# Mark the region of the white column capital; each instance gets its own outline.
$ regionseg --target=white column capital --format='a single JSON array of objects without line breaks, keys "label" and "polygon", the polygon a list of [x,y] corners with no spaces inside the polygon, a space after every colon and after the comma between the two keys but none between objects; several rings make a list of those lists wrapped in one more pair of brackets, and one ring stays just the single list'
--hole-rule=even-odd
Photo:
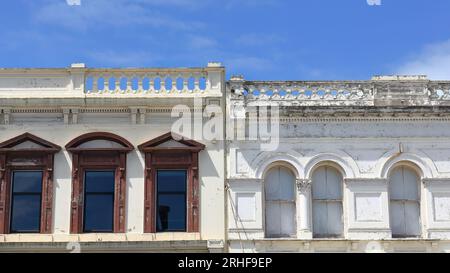
[{"label": "white column capital", "polygon": [[310,189],[311,185],[311,179],[296,179],[296,183],[297,189],[299,193],[303,193],[307,192]]}]

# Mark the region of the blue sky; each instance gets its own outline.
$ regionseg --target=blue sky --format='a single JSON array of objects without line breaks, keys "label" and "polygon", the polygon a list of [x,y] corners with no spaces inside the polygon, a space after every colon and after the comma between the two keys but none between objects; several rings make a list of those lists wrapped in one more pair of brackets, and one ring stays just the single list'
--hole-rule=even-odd
[{"label": "blue sky", "polygon": [[388,74],[428,74],[431,79],[450,79],[450,0],[381,0],[381,6],[369,6],[366,0],[81,0],[81,6],[70,6],[63,0],[4,0],[0,9],[0,67],[66,67],[72,63],[83,62],[90,67],[193,67],[204,66],[209,61],[221,61],[227,68],[227,76],[243,74],[247,80],[309,80],[370,79],[371,75]]}]

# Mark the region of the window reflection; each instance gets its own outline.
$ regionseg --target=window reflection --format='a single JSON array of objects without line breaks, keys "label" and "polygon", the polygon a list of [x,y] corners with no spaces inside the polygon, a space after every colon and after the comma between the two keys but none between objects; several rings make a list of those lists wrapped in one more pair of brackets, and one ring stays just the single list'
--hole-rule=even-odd
[{"label": "window reflection", "polygon": [[85,182],[84,219],[84,232],[113,232],[114,199],[114,184],[115,180],[114,171],[111,170],[107,171],[85,171]]},{"label": "window reflection", "polygon": [[185,170],[157,170],[157,231],[186,231],[186,212],[187,208],[186,203],[186,198],[187,176]]},{"label": "window reflection", "polygon": [[11,215],[11,224],[10,229],[11,233],[38,233],[40,229],[41,200],[42,196],[42,171],[14,171],[12,177]]}]

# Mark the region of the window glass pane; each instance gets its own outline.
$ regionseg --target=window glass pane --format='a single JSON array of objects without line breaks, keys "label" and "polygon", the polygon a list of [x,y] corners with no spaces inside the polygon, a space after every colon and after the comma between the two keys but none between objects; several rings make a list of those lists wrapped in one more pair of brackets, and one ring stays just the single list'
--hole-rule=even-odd
[{"label": "window glass pane", "polygon": [[390,198],[399,200],[404,199],[404,188],[403,175],[402,168],[397,168],[391,172],[389,182]]},{"label": "window glass pane", "polygon": [[265,207],[266,215],[265,219],[266,223],[266,235],[269,237],[280,237],[281,231],[280,205],[279,202],[266,202]]},{"label": "window glass pane", "polygon": [[280,199],[288,201],[295,200],[295,177],[289,169],[283,167],[279,167],[279,179],[280,195]]},{"label": "window glass pane", "polygon": [[312,176],[312,195],[314,199],[326,199],[327,197],[327,190],[326,175],[326,171],[325,167],[318,167],[314,172]]},{"label": "window glass pane", "polygon": [[290,201],[295,200],[295,177],[290,170],[284,167],[274,167],[267,173],[265,181],[265,190],[266,200],[281,200]]},{"label": "window glass pane", "polygon": [[293,202],[289,202],[287,203],[282,203],[281,205],[281,209],[280,213],[281,217],[281,234],[287,236],[292,236],[296,234],[296,218],[295,211],[296,213],[295,203]]},{"label": "window glass pane", "polygon": [[418,177],[414,171],[413,169],[403,167],[404,181],[404,195],[405,199],[410,200],[419,200],[418,183]]},{"label": "window glass pane", "polygon": [[400,202],[392,202],[391,200],[390,207],[390,224],[393,236],[404,235],[406,231],[405,230],[405,222],[404,205]]},{"label": "window glass pane", "polygon": [[187,178],[185,170],[158,170],[157,175],[157,190],[158,194],[157,199],[157,231],[186,231],[186,216],[187,212],[186,197]]},{"label": "window glass pane", "polygon": [[327,182],[326,180],[327,188],[327,198],[330,199],[338,200],[342,199],[342,177],[338,170],[334,168],[330,167],[326,167],[326,176]]},{"label": "window glass pane", "polygon": [[313,235],[316,237],[320,237],[325,236],[328,232],[327,226],[328,218],[327,213],[328,215],[326,203],[318,201],[314,201],[313,204]]},{"label": "window glass pane", "polygon": [[419,207],[419,203],[413,202],[407,202],[405,205],[405,219],[406,223],[405,224],[406,234],[412,236],[418,236],[421,234],[420,221]]},{"label": "window glass pane", "polygon": [[161,170],[157,172],[158,178],[157,177],[158,185],[158,192],[185,192],[186,190],[186,171],[182,170],[167,170],[161,171]]},{"label": "window glass pane", "polygon": [[342,210],[342,203],[340,202],[329,202],[327,206],[328,211],[327,216],[328,214],[328,234],[332,236],[338,236],[342,235],[343,231]]},{"label": "window glass pane", "polygon": [[28,194],[24,195],[13,195],[12,198],[11,223],[11,232],[39,232],[40,226],[40,214],[41,198],[40,194]]},{"label": "window glass pane", "polygon": [[184,231],[186,228],[186,198],[184,194],[159,194],[158,199],[158,231]]},{"label": "window glass pane", "polygon": [[85,208],[84,229],[85,231],[112,232],[113,230],[113,212],[114,194],[86,194],[85,199]]},{"label": "window glass pane", "polygon": [[265,191],[266,199],[269,200],[280,200],[279,177],[277,168],[274,169],[271,169],[267,174],[265,182]]},{"label": "window glass pane", "polygon": [[14,171],[13,174],[13,193],[41,193],[42,189],[42,172],[40,171]]},{"label": "window glass pane", "polygon": [[110,171],[86,171],[84,184],[85,184],[84,211],[84,232],[113,232],[114,202],[114,186],[115,178],[114,171]]},{"label": "window glass pane", "polygon": [[114,192],[114,171],[86,171],[85,174],[85,191],[89,193],[102,192]]}]

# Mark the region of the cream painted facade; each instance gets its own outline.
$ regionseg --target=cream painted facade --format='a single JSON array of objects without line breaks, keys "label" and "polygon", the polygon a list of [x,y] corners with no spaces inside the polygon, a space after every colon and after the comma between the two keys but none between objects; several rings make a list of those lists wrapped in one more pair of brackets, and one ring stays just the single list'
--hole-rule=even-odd
[{"label": "cream painted facade", "polygon": [[[126,232],[118,234],[70,234],[72,155],[64,149],[55,155],[54,178],[53,234],[10,234],[0,235],[0,251],[63,251],[76,250],[79,246],[70,242],[81,242],[81,251],[223,251],[225,238],[224,219],[224,144],[222,140],[210,141],[198,140],[207,147],[199,153],[200,215],[200,231],[196,233],[144,233],[144,156],[137,148],[138,145],[171,131],[172,123],[179,118],[171,118],[171,110],[175,105],[183,104],[200,111],[210,103],[224,108],[224,69],[218,64],[210,63],[208,67],[180,69],[89,69],[80,64],[76,64],[67,69],[10,69],[0,70],[0,143],[27,132],[63,147],[71,140],[83,134],[93,132],[108,132],[116,134],[128,140],[136,148],[127,155],[126,186]],[[150,79],[150,89],[154,87],[154,79],[183,79],[178,86],[173,84],[166,90],[163,83],[160,90],[143,90],[142,82],[144,78]],[[85,87],[85,80],[90,77],[117,80],[116,88],[104,86],[104,93],[97,86]],[[138,90],[133,92],[131,81],[132,77],[141,79]],[[119,78],[129,78],[126,88],[120,89]],[[199,100],[199,105],[194,105],[193,97]],[[202,88],[200,80],[203,76],[205,82]],[[188,80],[195,78],[190,87]]]},{"label": "cream painted facade", "polygon": [[[55,154],[52,234],[0,234],[0,251],[71,251],[135,252],[170,251],[209,252],[442,252],[450,251],[450,92],[450,82],[429,81],[423,76],[407,76],[375,77],[370,81],[286,82],[245,81],[241,76],[225,82],[225,68],[215,62],[203,68],[145,69],[92,69],[77,63],[66,69],[0,69],[0,143],[27,132],[62,147],[61,151]],[[201,133],[192,138],[206,146],[199,154],[200,217],[198,233],[144,233],[144,154],[137,149],[138,145],[169,132],[179,116],[171,117],[173,106],[187,105],[193,113],[202,113],[210,106],[218,105],[222,112],[215,115],[195,116],[195,121],[218,119],[225,127],[220,137],[208,140]],[[71,234],[72,155],[63,147],[73,139],[90,132],[109,132],[125,138],[136,148],[127,155],[126,170],[126,226],[125,233]],[[261,149],[262,140],[250,138],[248,131],[242,139],[234,136],[252,125],[248,115],[252,108],[262,115],[266,109],[272,114],[278,108],[279,120],[276,149]],[[393,213],[400,211],[393,208],[397,201],[405,212],[415,206],[417,201],[420,235],[411,237],[393,236]],[[406,168],[417,175],[417,200],[395,200],[393,190],[398,168]],[[320,188],[313,183],[325,178],[325,185],[339,185],[337,192],[325,190],[330,197],[319,197]],[[335,229],[342,233],[327,237],[321,231],[319,225],[328,225],[326,230]],[[408,227],[417,218],[404,214],[402,218]],[[280,183],[286,185],[273,196],[269,192]],[[192,124],[193,133],[200,133],[204,128]],[[317,211],[324,208],[328,215],[325,221]]]}]

